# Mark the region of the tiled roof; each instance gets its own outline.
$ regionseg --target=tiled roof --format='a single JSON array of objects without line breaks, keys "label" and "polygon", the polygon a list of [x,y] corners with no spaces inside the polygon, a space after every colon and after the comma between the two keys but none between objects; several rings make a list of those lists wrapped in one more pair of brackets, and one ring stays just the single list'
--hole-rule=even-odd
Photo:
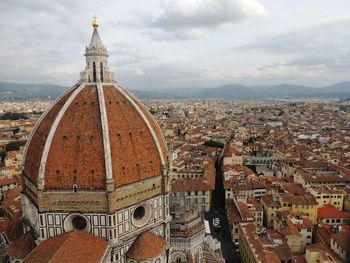
[{"label": "tiled roof", "polygon": [[2,186],[14,184],[19,183],[18,178],[14,176],[10,176],[12,177],[4,177],[0,179],[0,186]]},{"label": "tiled roof", "polygon": [[91,263],[96,262],[100,262],[105,253],[109,243],[105,240],[82,231],[74,230],[58,236],[47,239],[41,243],[25,258],[24,263],[44,263],[48,262],[55,263],[68,262],[72,263],[85,262]]},{"label": "tiled roof", "polygon": [[12,242],[6,250],[6,255],[13,258],[17,258],[24,259],[30,252],[35,246],[35,243],[31,233],[27,231],[27,233],[21,236],[16,240]]},{"label": "tiled roof", "polygon": [[[105,189],[106,171],[104,143],[109,142],[113,181],[117,187],[160,175],[162,171],[162,165],[167,161],[167,147],[161,130],[149,111],[133,95],[119,87],[104,85],[103,89],[109,137],[106,141],[105,135],[102,131],[102,121],[100,100],[96,85],[87,85],[80,90],[73,99],[72,95],[74,89],[65,95],[56,102],[39,123],[29,143],[24,165],[24,175],[36,185],[45,144],[49,145],[47,159],[44,169],[44,185],[46,189],[72,189],[73,185],[77,185],[78,189]],[[51,144],[47,144],[47,138],[55,120],[59,120],[57,128],[53,135]],[[60,112],[64,105],[68,106],[65,112]],[[67,103],[68,99],[72,99],[69,105]],[[63,118],[59,119],[61,113]]]},{"label": "tiled roof", "polygon": [[4,195],[5,195],[5,199],[2,201],[1,206],[2,207],[6,209],[11,215],[16,215],[14,214],[20,215],[22,210],[22,207],[20,201],[20,196],[22,189],[22,187],[15,187],[17,188],[7,190]]},{"label": "tiled roof", "polygon": [[204,182],[200,179],[178,179],[171,183],[171,191],[174,192],[182,192],[197,191],[201,191],[212,190],[212,189],[208,184]]},{"label": "tiled roof", "polygon": [[261,197],[261,199],[266,206],[271,207],[281,207],[281,205],[279,201],[275,200],[274,199],[272,195],[265,195]]},{"label": "tiled roof", "polygon": [[147,260],[152,259],[162,254],[167,248],[167,244],[163,237],[162,237],[151,232],[147,231],[139,235],[130,248],[127,253],[127,257],[137,260]]},{"label": "tiled roof", "polygon": [[319,219],[330,218],[346,218],[350,219],[350,211],[339,211],[332,205],[328,204],[320,208],[318,208],[318,217]]},{"label": "tiled roof", "polygon": [[252,180],[246,180],[242,182],[237,181],[232,178],[232,179],[225,181],[224,182],[224,188],[227,189],[231,189],[234,191],[242,191],[251,190],[262,189],[266,189],[266,183],[262,181]]}]

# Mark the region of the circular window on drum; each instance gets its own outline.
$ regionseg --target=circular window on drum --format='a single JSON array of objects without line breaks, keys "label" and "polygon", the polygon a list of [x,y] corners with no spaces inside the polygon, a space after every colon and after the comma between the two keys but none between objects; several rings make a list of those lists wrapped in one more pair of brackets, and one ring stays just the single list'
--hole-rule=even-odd
[{"label": "circular window on drum", "polygon": [[78,216],[73,217],[72,222],[73,228],[79,230],[84,230],[87,226],[87,222],[85,218],[81,216],[78,215]]},{"label": "circular window on drum", "polygon": [[132,224],[136,227],[141,227],[148,223],[152,215],[152,209],[150,205],[146,203],[143,203],[135,208],[133,211],[132,216]]},{"label": "circular window on drum", "polygon": [[90,223],[88,219],[84,216],[76,213],[68,215],[64,221],[64,227],[65,231],[78,230],[89,231],[90,229]]}]

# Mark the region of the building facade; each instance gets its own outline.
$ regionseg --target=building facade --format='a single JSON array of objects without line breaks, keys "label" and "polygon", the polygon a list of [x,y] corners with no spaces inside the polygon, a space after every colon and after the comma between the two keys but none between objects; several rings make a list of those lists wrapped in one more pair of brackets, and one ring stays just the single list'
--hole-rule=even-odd
[{"label": "building facade", "polygon": [[[73,230],[84,231],[92,235],[108,241],[108,248],[102,260],[104,262],[155,262],[159,263],[167,262],[170,239],[170,226],[167,147],[160,128],[144,105],[135,97],[116,83],[108,67],[108,53],[98,34],[98,23],[94,19],[92,39],[86,49],[86,68],[81,74],[80,82],[61,95],[56,101],[42,116],[35,127],[29,139],[24,156],[22,205],[24,225],[27,232],[31,232],[39,246],[45,241]],[[151,244],[162,244],[155,248]]]}]

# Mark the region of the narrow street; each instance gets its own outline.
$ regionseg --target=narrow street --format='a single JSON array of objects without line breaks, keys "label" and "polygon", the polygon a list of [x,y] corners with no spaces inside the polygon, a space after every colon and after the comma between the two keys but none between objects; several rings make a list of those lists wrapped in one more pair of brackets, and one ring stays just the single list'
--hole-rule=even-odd
[{"label": "narrow street", "polygon": [[[212,236],[220,241],[223,255],[227,263],[233,263],[240,262],[240,259],[238,253],[236,253],[234,245],[231,239],[228,222],[227,221],[225,206],[225,194],[224,190],[223,185],[220,160],[218,160],[216,164],[216,188],[213,192],[212,201],[212,209],[211,213],[207,213],[205,217],[209,222],[211,230]],[[216,232],[213,227],[213,218],[219,217],[221,227],[220,231]]]}]

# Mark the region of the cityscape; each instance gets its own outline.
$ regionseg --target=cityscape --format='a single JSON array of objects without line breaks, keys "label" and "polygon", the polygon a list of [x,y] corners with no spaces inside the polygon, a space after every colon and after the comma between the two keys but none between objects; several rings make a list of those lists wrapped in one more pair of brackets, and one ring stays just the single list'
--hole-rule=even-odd
[{"label": "cityscape", "polygon": [[[101,30],[107,26],[94,16],[88,27],[90,36],[81,59],[85,64],[80,73],[75,72],[79,80],[68,87],[62,85],[19,83],[5,79],[0,86],[0,262],[29,263],[61,262],[170,263],[333,263],[350,262],[350,82],[338,76],[336,84],[318,83],[319,88],[285,84],[245,84],[212,85],[208,88],[176,88],[148,90],[130,88],[119,83],[118,72],[112,72],[114,52],[110,52]],[[175,9],[155,22],[176,31],[173,20],[179,6],[168,4]],[[249,0],[251,6],[256,3],[263,18],[268,14],[258,0]]]}]

